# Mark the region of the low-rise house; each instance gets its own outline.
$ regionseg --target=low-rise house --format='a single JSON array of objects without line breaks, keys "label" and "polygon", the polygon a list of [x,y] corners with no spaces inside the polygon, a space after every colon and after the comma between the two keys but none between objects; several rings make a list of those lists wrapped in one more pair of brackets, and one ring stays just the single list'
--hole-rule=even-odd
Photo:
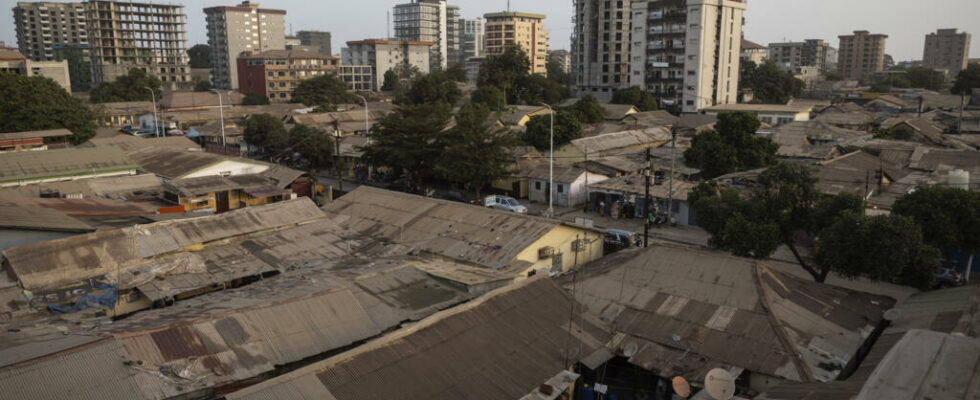
[{"label": "low-rise house", "polygon": [[604,111],[604,119],[607,121],[620,121],[629,116],[641,112],[635,106],[626,104],[614,104],[604,103],[600,104]]},{"label": "low-rise house", "polygon": [[153,147],[149,147],[130,153],[130,157],[139,165],[139,169],[166,179],[182,179],[209,176],[223,176],[257,174],[267,170],[271,165],[264,162],[238,157],[229,157],[205,152]]},{"label": "low-rise house", "polygon": [[112,127],[139,126],[139,117],[147,115],[152,115],[154,110],[153,103],[148,101],[134,101],[130,102],[122,102],[100,103],[90,105],[98,120],[102,126]]},{"label": "low-rise house", "polygon": [[807,105],[762,104],[723,104],[709,107],[703,109],[704,113],[710,115],[716,115],[723,112],[746,112],[755,115],[761,122],[774,126],[796,121],[809,121],[812,107]]},{"label": "low-rise house", "polygon": [[[872,135],[859,131],[839,127],[823,121],[818,120],[788,123],[771,129],[770,138],[779,145],[776,156],[785,159],[819,161],[833,158],[841,155],[841,147],[863,140],[871,139]],[[845,115],[843,114],[829,114],[833,115]]]},{"label": "low-rise house", "polygon": [[822,109],[820,114],[845,113],[857,112],[861,112],[865,111],[863,107],[857,103],[851,102],[845,102],[831,105]]},{"label": "low-rise house", "polygon": [[632,153],[640,153],[649,148],[659,147],[671,140],[670,128],[660,127],[649,128],[612,133],[575,139],[555,150],[555,162],[561,164],[568,165],[594,158]]},{"label": "low-rise house", "polygon": [[517,281],[539,273],[559,274],[571,269],[574,265],[602,257],[601,231],[553,220],[496,210],[480,206],[447,201],[369,187],[361,186],[327,204],[322,208],[341,226],[370,237],[408,246],[421,254],[503,273]]},{"label": "low-rise house", "polygon": [[892,95],[882,95],[864,104],[863,106],[866,110],[870,110],[878,112],[891,112],[914,111],[917,107],[897,97]]},{"label": "low-rise house", "polygon": [[99,148],[75,148],[44,151],[0,153],[0,187],[19,186],[37,183],[136,174],[137,164],[118,147],[110,146]]},{"label": "low-rise house", "polygon": [[717,115],[691,114],[685,114],[680,116],[673,130],[679,136],[692,137],[706,130],[714,129],[714,126],[717,121]]},{"label": "low-rise house", "polygon": [[506,110],[498,116],[499,120],[506,126],[517,126],[524,127],[531,117],[543,115],[548,115],[552,112],[548,107],[540,106],[531,106],[517,105],[515,106],[508,106]]},{"label": "low-rise house", "polygon": [[290,122],[294,124],[300,124],[318,128],[326,131],[331,135],[338,130],[344,135],[365,134],[371,125],[387,116],[392,111],[385,109],[369,109],[367,113],[363,109],[357,110],[317,113],[298,114],[291,116]]},{"label": "low-rise house", "polygon": [[530,192],[529,181],[529,175],[537,166],[548,163],[548,157],[544,155],[532,146],[520,146],[512,149],[512,155],[514,162],[510,167],[512,174],[510,177],[499,179],[493,182],[490,186],[494,189],[505,191],[511,196],[517,198],[527,198]]},{"label": "low-rise house", "polygon": [[[575,207],[586,203],[588,196],[587,185],[593,184],[608,179],[607,176],[589,172],[585,169],[579,167],[566,165],[555,165],[552,170],[551,165],[543,164],[538,166],[529,173],[529,201],[552,205],[559,207]],[[549,191],[549,183],[554,182],[554,189]]]},{"label": "low-rise house", "polygon": [[906,176],[912,171],[890,163],[886,163],[884,159],[866,152],[858,150],[826,161],[820,162],[815,165],[816,171],[814,175],[818,180],[814,186],[821,192],[828,195],[837,195],[843,193],[852,193],[864,198],[887,191],[892,183]]},{"label": "low-rise house", "polygon": [[[598,211],[596,207],[600,204],[604,205],[603,215],[612,215],[615,204],[617,209],[622,209],[625,204],[627,210],[633,210],[632,215],[626,215],[620,214],[621,217],[643,219],[648,213],[644,212],[646,191],[644,175],[628,175],[605,180],[589,186],[589,211]],[[694,225],[695,218],[693,210],[687,200],[688,193],[695,187],[695,183],[676,177],[671,191],[671,184],[665,179],[655,179],[651,177],[651,184],[649,189],[651,212],[655,215],[666,216],[669,208],[674,223],[681,225]]]},{"label": "low-rise house", "polygon": [[774,269],[757,260],[733,257],[728,254],[655,242],[650,248],[618,254],[590,265],[592,274],[574,283],[566,282],[566,288],[581,295],[589,313],[612,326],[617,336],[624,338],[616,344],[624,358],[613,358],[607,368],[633,369],[623,380],[651,373],[654,381],[663,379],[668,387],[674,376],[682,376],[696,386],[702,385],[707,370],[721,368],[733,373],[741,390],[761,390],[782,382],[809,382],[833,380],[866,343],[866,339],[883,323],[882,313],[895,303],[892,299],[819,283]]},{"label": "low-rise house", "polygon": [[260,174],[251,175],[213,176],[205,176],[193,178],[169,180],[163,184],[163,198],[167,201],[183,208],[183,212],[204,212],[221,213],[240,208],[267,204],[291,199],[295,197],[290,189],[279,187],[278,182],[271,178]]},{"label": "low-rise house", "polygon": [[50,147],[64,148],[67,137],[73,135],[68,129],[52,129],[49,130],[0,133],[0,153],[15,151],[33,151],[48,150],[53,138],[62,138],[61,142]]},{"label": "low-rise house", "polygon": [[841,128],[867,132],[875,121],[870,113],[863,111],[855,111],[857,112],[835,113],[822,113],[815,117],[814,120]]},{"label": "low-rise house", "polygon": [[223,130],[220,118],[206,123],[202,125],[193,126],[189,128],[188,132],[185,137],[200,141],[205,147],[210,146],[241,146],[245,145],[244,138],[244,128],[233,120],[225,120]]},{"label": "low-rise house", "polygon": [[[297,399],[423,399],[440,397],[502,399],[555,399],[577,386],[579,374],[570,371],[578,363],[606,359],[610,353],[605,345],[613,339],[604,326],[586,315],[580,315],[580,305],[548,279],[539,278],[498,290],[472,302],[434,315],[409,328],[384,336],[376,341],[303,368],[227,395],[228,400],[251,400],[277,398],[286,393]],[[424,371],[439,370],[438,377]],[[419,378],[420,372],[430,377]]]},{"label": "low-rise house", "polygon": [[895,124],[889,129],[889,133],[895,140],[910,141],[935,146],[972,150],[970,146],[960,141],[950,140],[948,136],[943,134],[942,126],[931,120],[923,118],[909,118]]}]

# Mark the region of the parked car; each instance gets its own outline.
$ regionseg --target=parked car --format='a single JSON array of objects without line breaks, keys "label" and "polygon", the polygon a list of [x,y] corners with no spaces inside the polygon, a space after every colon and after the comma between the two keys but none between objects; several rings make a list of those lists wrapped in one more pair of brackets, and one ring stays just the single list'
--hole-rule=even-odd
[{"label": "parked car", "polygon": [[491,195],[484,198],[484,206],[500,210],[508,211],[523,214],[527,214],[527,208],[519,203],[516,199],[506,196]]},{"label": "parked car", "polygon": [[938,288],[955,287],[965,284],[964,280],[958,272],[950,268],[942,268],[934,275],[935,279],[934,287]]},{"label": "parked car", "polygon": [[608,229],[604,234],[604,254],[610,254],[620,250],[634,246],[640,246],[641,242],[641,239],[639,235],[633,232],[619,229]]}]

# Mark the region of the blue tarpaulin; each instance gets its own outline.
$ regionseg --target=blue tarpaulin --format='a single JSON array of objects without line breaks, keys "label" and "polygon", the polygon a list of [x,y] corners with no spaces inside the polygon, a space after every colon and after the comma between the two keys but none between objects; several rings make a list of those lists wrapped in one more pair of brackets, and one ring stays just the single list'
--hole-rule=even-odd
[{"label": "blue tarpaulin", "polygon": [[[52,314],[71,313],[86,309],[96,305],[100,305],[110,309],[114,308],[118,298],[118,290],[116,284],[105,284],[94,288],[89,292],[79,297],[73,306],[51,305],[47,305],[48,309]],[[91,293],[101,291],[97,295]]]}]

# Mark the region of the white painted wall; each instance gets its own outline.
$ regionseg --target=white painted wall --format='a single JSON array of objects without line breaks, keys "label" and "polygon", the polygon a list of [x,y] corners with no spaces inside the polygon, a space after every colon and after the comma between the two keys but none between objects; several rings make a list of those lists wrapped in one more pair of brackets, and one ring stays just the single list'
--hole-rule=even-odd
[{"label": "white painted wall", "polygon": [[232,160],[225,160],[204,168],[202,168],[180,177],[181,178],[192,178],[208,176],[229,175],[240,175],[255,174],[263,172],[269,168],[269,165]]}]

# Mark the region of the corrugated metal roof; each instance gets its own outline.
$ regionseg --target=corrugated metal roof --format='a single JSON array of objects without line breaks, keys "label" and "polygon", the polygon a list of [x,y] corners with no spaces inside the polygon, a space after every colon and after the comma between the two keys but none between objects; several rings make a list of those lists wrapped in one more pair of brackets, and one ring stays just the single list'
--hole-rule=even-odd
[{"label": "corrugated metal roof", "polygon": [[571,354],[568,361],[572,363],[603,346],[611,337],[603,327],[589,318],[580,319],[582,325],[574,325],[570,336],[567,327],[572,299],[549,279],[539,278],[502,288],[475,301],[432,316],[413,326],[302,369],[228,395],[229,400],[270,398],[269,393],[311,393],[317,396],[323,391],[311,389],[305,376],[317,376],[322,385],[337,399],[409,399],[442,398],[492,399],[520,398],[564,369],[564,354]]},{"label": "corrugated metal roof", "polygon": [[889,352],[871,375],[857,397],[859,399],[900,399],[919,400],[942,399],[973,399],[980,398],[980,386],[976,381],[978,372],[977,367],[980,363],[980,339],[963,337],[925,330],[910,330]]},{"label": "corrugated metal roof", "polygon": [[168,148],[149,147],[130,153],[130,157],[138,163],[141,170],[148,172],[167,179],[176,179],[202,168],[227,160],[236,162],[266,166],[270,165],[260,161],[236,157],[228,157],[200,151],[190,151]]},{"label": "corrugated metal roof", "polygon": [[77,148],[42,151],[0,153],[0,183],[19,182],[63,177],[67,178],[115,172],[128,171],[135,172],[136,164],[120,149],[116,147],[106,147],[102,148]]},{"label": "corrugated metal roof", "polygon": [[200,146],[186,137],[180,136],[173,136],[153,138],[142,138],[137,136],[127,135],[117,135],[112,137],[102,138],[91,138],[88,143],[96,147],[116,146],[127,152],[131,152],[141,150],[150,147],[181,150],[181,151],[192,150],[200,150]]},{"label": "corrugated metal roof", "polygon": [[70,399],[88,400],[125,399],[139,397],[143,393],[137,381],[133,379],[134,375],[157,373],[153,371],[141,371],[123,364],[126,359],[123,343],[110,339],[105,339],[78,349],[68,351],[27,363],[16,368],[0,368],[0,391],[5,398],[29,400]]},{"label": "corrugated metal roof", "polygon": [[[642,196],[646,194],[645,184],[643,175],[626,175],[605,180],[589,185],[591,190],[600,190],[611,191]],[[688,193],[697,184],[675,177],[672,194],[670,189],[670,185],[665,181],[659,184],[650,184],[650,196],[665,199],[672,195],[672,198],[686,202]]]},{"label": "corrugated metal roof", "polygon": [[31,207],[4,205],[0,205],[0,228],[71,232],[90,232],[95,230],[95,228],[85,223],[56,210],[37,207]]},{"label": "corrugated metal roof", "polygon": [[572,140],[569,145],[573,146],[583,152],[594,153],[602,153],[605,155],[614,154],[616,150],[623,149],[623,151],[636,151],[635,147],[640,146],[645,146],[649,147],[659,145],[667,142],[671,140],[671,134],[669,129],[662,127],[653,127],[606,134]]},{"label": "corrugated metal roof", "polygon": [[14,132],[0,133],[0,141],[5,140],[32,139],[35,138],[60,137],[69,136],[73,133],[67,129],[52,129],[50,130],[27,131],[19,132]]},{"label": "corrugated metal roof", "polygon": [[522,251],[560,224],[560,222],[495,210],[483,207],[450,202],[364,186],[360,187],[328,204],[323,208],[341,226],[370,236],[387,240],[427,252],[441,255],[456,261],[499,270],[510,262]]},{"label": "corrugated metal roof", "polygon": [[654,372],[673,371],[675,375],[692,374],[716,362],[794,381],[830,380],[840,371],[828,366],[834,364],[845,365],[893,301],[884,297],[865,294],[805,280],[770,269],[754,260],[738,258],[720,253],[659,244],[612,261],[596,261],[616,266],[579,282],[579,294],[591,313],[612,324],[617,331],[666,348],[638,358],[637,362]]},{"label": "corrugated metal roof", "polygon": [[278,189],[278,182],[270,177],[259,174],[254,174],[250,175],[217,176],[208,176],[193,178],[168,180],[164,184],[164,189],[186,196],[194,196],[206,194],[219,191],[238,190],[265,189],[267,188]]}]

